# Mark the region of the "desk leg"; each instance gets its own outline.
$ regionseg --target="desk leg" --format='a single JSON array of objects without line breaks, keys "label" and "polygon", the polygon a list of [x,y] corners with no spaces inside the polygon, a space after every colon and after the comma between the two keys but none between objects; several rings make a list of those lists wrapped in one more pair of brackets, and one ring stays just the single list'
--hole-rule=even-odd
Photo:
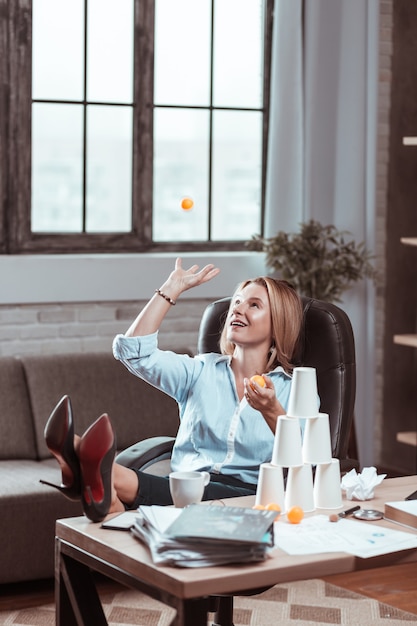
[{"label": "desk leg", "polygon": [[172,623],[172,626],[207,626],[207,615],[209,608],[209,602],[208,598],[195,599],[183,600],[180,605],[176,607],[177,611],[177,614]]},{"label": "desk leg", "polygon": [[87,566],[61,553],[59,540],[57,540],[56,549],[55,593],[56,607],[56,626],[108,626],[98,593],[90,570]]},{"label": "desk leg", "polygon": [[[55,564],[55,590],[56,612],[56,626],[109,626],[107,622],[91,571],[89,566],[68,554],[67,549],[61,550],[62,543],[57,537],[56,541]],[[210,609],[210,602],[208,597],[192,599],[175,599],[169,594],[170,600],[165,602],[175,608],[177,613],[172,622],[172,626],[207,626],[207,614]],[[114,578],[129,586],[129,582],[116,577]],[[106,573],[102,569],[97,570]]]}]

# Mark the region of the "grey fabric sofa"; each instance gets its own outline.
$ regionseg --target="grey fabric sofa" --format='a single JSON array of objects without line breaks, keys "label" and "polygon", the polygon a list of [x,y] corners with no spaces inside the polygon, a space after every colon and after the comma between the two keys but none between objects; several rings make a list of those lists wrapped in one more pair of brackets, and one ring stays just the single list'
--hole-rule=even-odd
[{"label": "grey fabric sofa", "polygon": [[0,357],[0,584],[52,577],[54,572],[54,531],[56,519],[83,514],[80,504],[67,499],[56,490],[39,483],[40,478],[59,484],[61,476],[58,465],[45,446],[43,433],[46,422],[52,410],[63,395],[67,394],[71,397],[76,432],[81,434],[103,412],[109,413],[117,439],[117,449],[121,450],[145,438],[153,436],[175,436],[178,426],[178,412],[176,402],[131,374],[108,353],[41,355],[40,356]]}]

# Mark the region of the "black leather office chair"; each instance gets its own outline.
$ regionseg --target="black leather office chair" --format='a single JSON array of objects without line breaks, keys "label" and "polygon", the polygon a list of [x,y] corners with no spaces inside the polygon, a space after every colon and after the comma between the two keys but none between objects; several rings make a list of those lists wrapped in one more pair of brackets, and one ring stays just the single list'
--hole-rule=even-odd
[{"label": "black leather office chair", "polygon": [[[349,458],[349,444],[352,430],[356,389],[356,370],[354,337],[350,321],[346,313],[336,305],[302,296],[304,315],[304,322],[296,365],[315,367],[317,374],[317,382],[320,399],[320,411],[329,414],[332,450],[332,456],[339,459],[342,472],[359,467],[358,459]],[[153,471],[151,466],[165,464],[165,475],[169,472],[169,459],[174,441],[173,437],[157,437],[135,444],[119,455],[116,460],[123,465]],[[219,338],[231,300],[229,297],[215,301],[206,307],[200,324],[198,340],[198,353],[219,352]],[[214,626],[233,626],[233,596],[213,597],[213,609],[216,613]],[[240,595],[252,595],[262,592],[261,588],[245,592]]]},{"label": "black leather office chair", "polygon": [[[315,367],[317,374],[318,391],[320,398],[320,411],[329,414],[332,449],[332,456],[340,460],[342,472],[360,466],[355,458],[349,458],[349,444],[352,430],[356,389],[356,370],[354,337],[350,321],[346,313],[336,305],[302,296],[304,312],[304,323],[296,365]],[[117,456],[117,462],[125,466],[151,470],[151,465],[169,458],[174,441],[174,437],[154,437],[133,445]],[[203,314],[199,329],[198,342],[198,353],[219,352],[219,339],[230,302],[230,297],[215,301],[208,305]],[[165,465],[169,472],[169,463]]]}]

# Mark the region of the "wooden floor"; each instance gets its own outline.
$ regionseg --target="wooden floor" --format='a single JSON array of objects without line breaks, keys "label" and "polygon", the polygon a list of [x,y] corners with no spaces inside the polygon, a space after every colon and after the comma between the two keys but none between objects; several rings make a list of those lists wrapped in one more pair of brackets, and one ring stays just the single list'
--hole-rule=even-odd
[{"label": "wooden floor", "polygon": [[[417,614],[417,563],[394,566],[325,577],[322,579],[328,582],[372,598],[402,610]],[[16,610],[54,602],[53,580],[48,580],[0,586],[0,611]],[[98,582],[99,589],[104,589],[110,586],[120,588],[117,584],[101,578]]]},{"label": "wooden floor", "polygon": [[402,610],[417,614],[417,562],[404,565],[400,565],[324,577],[322,579],[333,584],[393,606]]}]

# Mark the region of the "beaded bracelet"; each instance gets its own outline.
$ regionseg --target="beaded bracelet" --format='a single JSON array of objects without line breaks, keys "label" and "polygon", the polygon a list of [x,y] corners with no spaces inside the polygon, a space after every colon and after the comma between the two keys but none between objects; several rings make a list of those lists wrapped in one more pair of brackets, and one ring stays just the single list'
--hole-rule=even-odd
[{"label": "beaded bracelet", "polygon": [[160,289],[156,289],[155,292],[156,293],[166,300],[170,305],[174,306],[176,303],[176,301],[172,299],[168,296],[163,293]]}]

